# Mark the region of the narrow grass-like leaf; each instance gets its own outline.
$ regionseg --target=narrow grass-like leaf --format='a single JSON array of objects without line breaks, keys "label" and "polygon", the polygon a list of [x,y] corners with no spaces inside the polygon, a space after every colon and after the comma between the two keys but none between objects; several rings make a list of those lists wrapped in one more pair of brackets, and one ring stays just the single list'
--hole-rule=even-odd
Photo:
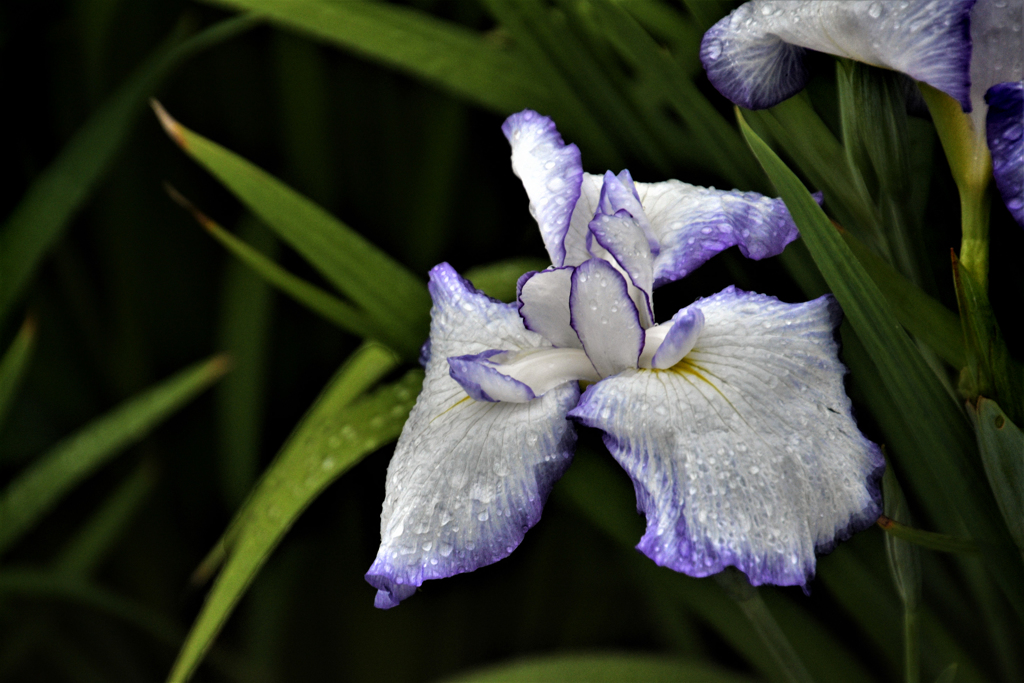
[{"label": "narrow grass-like leaf", "polygon": [[769,147],[751,129],[736,110],[743,134],[768,175],[776,185],[819,268],[881,374],[882,381],[892,396],[913,438],[931,455],[924,463],[911,459],[900,464],[912,471],[926,467],[942,486],[941,494],[950,508],[943,516],[942,525],[955,528],[949,512],[957,515],[975,537],[988,540],[983,550],[993,573],[1019,614],[1024,614],[1024,568],[1018,555],[1006,547],[1007,534],[1001,520],[994,515],[993,503],[970,456],[975,448],[966,418],[949,396],[900,325],[881,293],[804,186]]},{"label": "narrow grass-like leaf", "polygon": [[35,340],[36,326],[33,318],[29,317],[25,321],[0,361],[0,428],[2,428],[5,418],[31,360]]},{"label": "narrow grass-like leaf", "polygon": [[843,239],[885,298],[898,320],[907,330],[955,368],[962,368],[966,363],[962,328],[958,316],[923,291],[847,231],[841,230]]},{"label": "narrow grass-like leaf", "polygon": [[419,369],[409,371],[402,379],[358,399],[359,394],[395,365],[393,354],[376,345],[364,347],[342,368],[304,418],[261,480],[218,546],[205,563],[209,569],[223,558],[223,566],[179,654],[168,680],[177,683],[188,680],[240,599],[273,550],[306,507],[332,482],[370,453],[398,436],[418,393],[423,375]]},{"label": "narrow grass-like leaf", "polygon": [[529,258],[518,258],[505,260],[469,269],[465,274],[466,278],[477,288],[489,296],[504,302],[509,302],[515,299],[517,295],[517,281],[520,276],[531,271],[539,271],[545,269],[549,264],[541,259]]},{"label": "narrow grass-like leaf", "polygon": [[416,357],[428,330],[430,301],[425,284],[385,253],[311,201],[238,155],[180,125],[155,101],[153,107],[169,136],[190,156],[214,175],[269,227],[303,256],[330,282],[353,301],[384,335],[389,346],[412,358]]},{"label": "narrow grass-like leaf", "polygon": [[0,228],[0,320],[4,317],[49,249],[55,244],[70,220],[87,199],[110,166],[116,154],[129,135],[146,99],[151,96],[163,78],[179,64],[205,49],[222,42],[252,27],[256,23],[249,17],[240,17],[221,22],[186,40],[182,40],[183,31],[179,28],[99,107],[31,186],[25,196]]},{"label": "narrow grass-like leaf", "polygon": [[752,683],[752,679],[706,664],[689,662],[651,655],[595,653],[585,654],[554,655],[501,664],[446,680],[446,683],[536,683],[540,681],[585,681],[592,683]]},{"label": "narrow grass-like leaf", "polygon": [[146,500],[156,483],[156,467],[153,461],[145,459],[102,503],[99,509],[88,518],[55,560],[54,569],[61,573],[87,576],[93,572],[135,518],[135,514]]},{"label": "narrow grass-like leaf", "polygon": [[454,94],[500,113],[508,113],[527,106],[541,107],[550,100],[549,93],[519,51],[471,30],[409,7],[363,2],[327,2],[323,0],[207,0],[215,4],[252,13],[279,25],[297,30],[443,87]]},{"label": "narrow grass-like leaf", "polygon": [[66,494],[81,481],[118,454],[144,437],[155,427],[207,388],[227,371],[229,364],[225,357],[217,356],[184,370],[129,400],[61,442],[39,457],[11,482],[0,495],[0,554],[7,550]]},{"label": "narrow grass-like leaf", "polygon": [[980,453],[987,477],[1001,511],[1011,533],[1019,548],[1024,552],[1024,433],[1001,409],[995,401],[979,398],[976,408],[970,409],[975,424]]},{"label": "narrow grass-like leaf", "polygon": [[[919,551],[913,544],[892,534],[887,534],[885,539],[886,555],[894,584],[903,604],[904,646],[904,683],[920,683],[920,635],[918,606],[921,598],[922,580]],[[889,521],[898,520],[902,524],[910,524],[912,521],[906,501],[892,468],[887,466],[882,482],[885,514]]]},{"label": "narrow grass-like leaf", "polygon": [[878,526],[885,530],[889,536],[904,540],[915,545],[942,552],[971,554],[979,551],[976,543],[970,539],[939,533],[924,531],[898,522],[886,516],[882,516],[878,522]]}]

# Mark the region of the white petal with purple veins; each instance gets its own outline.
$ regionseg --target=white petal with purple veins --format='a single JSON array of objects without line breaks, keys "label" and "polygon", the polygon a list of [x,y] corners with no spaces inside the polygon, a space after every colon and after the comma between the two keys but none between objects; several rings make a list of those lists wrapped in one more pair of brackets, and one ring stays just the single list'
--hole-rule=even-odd
[{"label": "white petal with purple veins", "polygon": [[571,321],[587,355],[600,375],[607,376],[636,366],[644,341],[644,333],[636,306],[629,297],[626,279],[610,264],[603,259],[593,258],[582,264],[573,271],[570,298]]},{"label": "white petal with purple veins", "polygon": [[430,287],[432,298],[431,350],[422,391],[401,434],[388,470],[385,499],[381,517],[381,547],[365,578],[379,590],[374,604],[387,609],[412,594],[423,581],[469,571],[506,557],[521,541],[526,531],[538,521],[546,497],[571,460],[575,439],[574,429],[564,416],[578,401],[579,390],[576,382],[568,382],[527,403],[492,403],[473,400],[449,374],[448,357],[481,353],[491,349],[525,350],[548,346],[540,336],[524,328],[515,307],[497,302],[478,292],[445,263],[432,269]]},{"label": "white petal with purple veins", "polygon": [[542,335],[556,347],[583,348],[570,323],[569,299],[572,271],[572,267],[562,267],[527,274],[521,277],[517,285],[519,306],[519,312],[527,328]]},{"label": "white petal with purple veins", "polygon": [[659,183],[635,183],[653,231],[660,244],[660,252],[654,260],[654,284],[658,286],[684,277],[716,254],[734,245],[748,258],[761,259],[781,253],[786,246],[800,235],[782,199],[769,198],[754,192],[726,191],[690,185],[675,179]]},{"label": "white petal with purple veins", "polygon": [[992,158],[994,180],[1007,207],[1018,223],[1024,228],[1024,82],[1001,83],[991,88],[988,94],[987,139]]},{"label": "white petal with purple veins", "polygon": [[574,208],[580,195],[583,174],[579,150],[576,145],[564,143],[552,120],[529,109],[509,116],[501,128],[511,145],[513,171],[522,181],[530,201],[530,211],[538,224],[546,247],[553,264],[559,266],[563,264],[565,257],[564,243]]},{"label": "white petal with purple veins", "polygon": [[589,233],[589,224],[595,216],[598,210],[603,181],[602,176],[584,173],[581,188],[580,198],[573,212],[569,229],[565,239],[565,248],[566,254],[564,265],[569,266],[577,266],[592,257],[588,250],[587,244]]},{"label": "white petal with purple veins", "polygon": [[598,214],[590,224],[590,230],[596,240],[607,252],[628,278],[629,295],[639,311],[641,326],[645,328],[653,325],[652,293],[653,287],[653,257],[647,237],[638,222],[623,209],[614,215]]},{"label": "white petal with purple veins", "polygon": [[837,305],[828,296],[797,306],[730,288],[697,302],[707,321],[696,347],[671,370],[630,370],[590,386],[569,416],[605,432],[605,443],[634,481],[639,508],[647,517],[647,530],[637,547],[659,564],[696,576],[712,575],[731,565],[745,572],[753,584],[805,585],[814,574],[815,555],[875,521],[880,513],[878,482],[884,463],[879,448],[861,435],[852,417],[833,335],[840,316]]},{"label": "white petal with purple veins", "polygon": [[699,308],[691,306],[678,312],[671,321],[668,332],[665,337],[651,357],[649,367],[656,369],[668,369],[680,362],[694,347],[702,334],[705,324],[705,317]]},{"label": "white petal with purple veins", "polygon": [[802,47],[898,71],[927,83],[957,99],[968,111],[970,107],[970,67],[971,49],[969,13],[974,0],[912,0],[900,2],[829,0],[754,0],[743,5],[709,29],[701,43],[701,60],[713,85],[730,100],[752,110],[772,106],[803,89],[806,79]]}]

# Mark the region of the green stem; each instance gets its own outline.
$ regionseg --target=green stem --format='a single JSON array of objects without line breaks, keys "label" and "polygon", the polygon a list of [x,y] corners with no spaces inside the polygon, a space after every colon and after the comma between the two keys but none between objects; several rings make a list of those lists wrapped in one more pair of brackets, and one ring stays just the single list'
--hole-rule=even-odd
[{"label": "green stem", "polygon": [[794,649],[767,607],[759,593],[755,591],[752,597],[744,600],[738,600],[737,604],[749,620],[768,650],[779,664],[781,669],[789,682],[794,683],[813,683],[813,679]]},{"label": "green stem", "polygon": [[905,683],[920,683],[920,649],[918,613],[915,606],[909,603],[905,603],[903,616],[904,622],[904,659]]}]

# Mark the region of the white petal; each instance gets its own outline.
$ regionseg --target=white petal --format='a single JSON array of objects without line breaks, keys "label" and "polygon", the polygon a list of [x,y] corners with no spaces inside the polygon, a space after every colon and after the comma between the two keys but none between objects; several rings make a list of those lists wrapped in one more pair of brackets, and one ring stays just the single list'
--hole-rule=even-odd
[{"label": "white petal", "polygon": [[422,391],[403,430],[389,467],[381,523],[381,546],[366,579],[378,589],[376,606],[393,607],[426,580],[467,572],[505,557],[519,544],[527,530],[539,520],[542,506],[553,484],[570,464],[576,434],[564,415],[578,400],[579,390],[575,382],[568,382],[527,403],[491,403],[472,400],[450,375],[447,357],[479,353],[492,348],[529,349],[547,346],[540,336],[524,328],[514,306],[493,301],[475,290],[445,263],[431,271],[430,289],[435,305],[432,311],[431,350]]},{"label": "white petal", "polygon": [[596,240],[600,244],[628,278],[629,294],[640,314],[641,326],[645,328],[653,325],[652,293],[654,280],[653,257],[647,237],[638,222],[623,209],[614,215],[598,214],[590,224],[590,230]]},{"label": "white petal", "polygon": [[542,335],[552,344],[558,347],[583,348],[570,323],[569,299],[572,271],[572,267],[563,267],[527,274],[521,277],[517,286],[518,292],[519,312],[527,328]]},{"label": "white petal", "polygon": [[697,577],[715,574],[731,564],[746,573],[753,584],[803,585],[815,574],[815,551],[825,551],[850,534],[871,524],[881,512],[878,482],[884,463],[879,448],[862,436],[850,414],[850,402],[843,391],[844,366],[839,362],[833,334],[839,318],[838,306],[827,297],[796,306],[730,288],[697,302],[707,321],[697,346],[672,370],[630,370],[590,386],[570,416],[605,432],[605,444],[634,480],[639,507],[647,516],[647,530],[638,548],[660,564]]},{"label": "white petal", "polygon": [[607,376],[636,366],[644,341],[644,333],[636,306],[629,297],[626,279],[610,264],[603,259],[595,258],[587,261],[573,271],[570,299],[570,308],[572,325],[582,343],[588,357],[601,376]]},{"label": "white petal", "polygon": [[565,239],[565,249],[566,253],[564,265],[569,266],[577,266],[593,256],[588,250],[587,243],[589,232],[589,224],[597,213],[602,189],[602,176],[584,173],[581,188],[581,194],[572,215],[569,229]]},{"label": "white petal", "polygon": [[702,311],[698,307],[692,306],[678,312],[673,318],[667,334],[651,358],[650,367],[657,369],[668,369],[680,362],[694,347],[699,340],[705,326],[705,319]]},{"label": "white petal", "polygon": [[563,348],[544,348],[513,352],[488,351],[481,354],[448,358],[452,375],[474,399],[488,401],[527,402],[566,382],[582,380],[596,383],[600,378],[583,349]]},{"label": "white petal", "polygon": [[1024,31],[1021,26],[1024,21],[1024,0],[981,0],[974,5],[970,15],[972,50],[970,73],[971,77],[971,91],[972,115],[976,131],[984,137],[985,125],[985,93],[996,84],[1024,80]]}]

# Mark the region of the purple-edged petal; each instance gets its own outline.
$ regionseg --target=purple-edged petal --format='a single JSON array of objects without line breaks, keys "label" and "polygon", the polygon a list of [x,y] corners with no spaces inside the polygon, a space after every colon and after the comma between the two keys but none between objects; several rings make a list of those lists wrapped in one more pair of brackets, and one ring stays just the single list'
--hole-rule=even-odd
[{"label": "purple-edged petal", "polygon": [[653,257],[648,240],[638,221],[625,210],[620,210],[613,215],[598,214],[590,224],[590,229],[594,238],[603,247],[628,277],[629,294],[640,314],[641,326],[645,328],[653,325],[652,295],[654,274],[653,265]]},{"label": "purple-edged petal", "polygon": [[599,206],[600,213],[613,215],[621,211],[625,211],[634,218],[648,239],[649,247],[653,254],[657,254],[660,247],[653,233],[648,219],[640,201],[639,193],[628,169],[624,169],[617,176],[610,171],[606,172],[602,185]]},{"label": "purple-edged petal", "polygon": [[538,224],[546,247],[553,264],[561,267],[566,255],[564,243],[574,208],[580,196],[583,173],[579,149],[576,145],[564,143],[553,121],[531,110],[524,110],[507,118],[501,129],[512,146],[512,166],[515,173],[522,181],[530,201],[530,211]]},{"label": "purple-edged petal", "polygon": [[690,185],[675,179],[659,183],[637,183],[637,188],[654,233],[660,244],[660,251],[654,262],[654,287],[685,277],[715,255],[732,246],[738,246],[744,257],[759,259],[780,254],[786,246],[800,235],[782,199],[769,198],[754,192],[726,191]]},{"label": "purple-edged petal", "polygon": [[521,541],[526,531],[540,519],[542,506],[552,486],[569,464],[575,443],[575,431],[565,416],[578,400],[578,384],[570,381],[527,403],[492,403],[473,400],[449,374],[449,357],[482,353],[491,349],[527,350],[548,346],[542,337],[524,328],[514,305],[499,303],[476,291],[446,263],[431,270],[430,289],[434,302],[431,327],[431,350],[422,391],[401,434],[388,470],[386,492],[381,519],[381,547],[365,579],[379,590],[374,604],[387,609],[412,594],[423,581],[469,571],[506,557]]},{"label": "purple-edged petal", "polygon": [[574,348],[541,348],[522,351],[508,351],[492,350],[479,354],[448,358],[452,375],[475,400],[494,401],[526,402],[540,396],[566,382],[582,380],[595,383],[600,377],[583,350]]},{"label": "purple-edged petal", "polygon": [[1018,223],[1024,228],[1024,82],[1012,82],[999,84],[991,88],[986,97],[988,103],[987,124],[987,139],[992,158],[994,180],[1007,207]]},{"label": "purple-edged petal", "polygon": [[957,99],[966,111],[970,111],[971,57],[970,11],[975,0],[912,0],[904,2],[852,2],[844,0],[755,0],[745,3],[713,26],[704,36],[699,54],[712,84],[732,102],[751,109],[770,107],[800,91],[807,80],[802,48],[816,50],[897,71],[927,83]]},{"label": "purple-edged petal", "polygon": [[979,0],[970,12],[970,31],[973,46],[970,71],[971,77],[971,100],[973,107],[972,117],[977,131],[980,135],[985,129],[986,94],[991,87],[1001,83],[1021,81],[1024,77],[1024,33],[1021,28],[1024,17],[1024,0]]},{"label": "purple-edged petal", "polygon": [[527,329],[539,333],[556,347],[583,348],[570,323],[569,297],[573,267],[564,267],[524,274],[517,284],[519,313]]},{"label": "purple-edged petal", "polygon": [[694,349],[679,364],[668,370],[630,370],[590,386],[569,416],[604,431],[608,448],[633,479],[640,511],[647,516],[647,531],[637,547],[657,563],[694,576],[709,576],[731,565],[745,572],[753,584],[805,585],[815,572],[815,553],[830,550],[836,542],[873,523],[881,512],[878,481],[885,464],[879,448],[858,432],[843,385],[844,368],[838,359],[834,331],[842,315],[830,296],[794,306],[731,288],[695,303],[706,317],[705,329]]},{"label": "purple-edged petal", "polygon": [[470,397],[478,401],[524,403],[532,400],[537,397],[530,386],[499,371],[495,364],[487,361],[492,356],[505,353],[501,350],[491,350],[481,354],[465,355],[448,358],[450,376],[458,382]]},{"label": "purple-edged petal", "polygon": [[602,259],[594,258],[577,267],[573,273],[570,297],[571,322],[590,361],[601,376],[607,376],[636,366],[644,343],[644,333],[636,306],[630,298],[626,280],[611,264]]},{"label": "purple-edged petal", "polygon": [[576,267],[593,256],[588,250],[589,224],[598,212],[603,183],[602,176],[584,173],[581,188],[580,198],[577,203],[572,215],[569,229],[564,242],[566,257],[563,265]]},{"label": "purple-edged petal", "polygon": [[[702,334],[705,324],[705,318],[702,311],[693,306],[678,311],[670,322],[667,333],[654,351],[650,361],[649,367],[656,369],[668,369],[680,362],[694,347]],[[652,340],[650,333],[645,344],[645,353]],[[641,366],[643,366],[643,357],[641,357]]]}]

